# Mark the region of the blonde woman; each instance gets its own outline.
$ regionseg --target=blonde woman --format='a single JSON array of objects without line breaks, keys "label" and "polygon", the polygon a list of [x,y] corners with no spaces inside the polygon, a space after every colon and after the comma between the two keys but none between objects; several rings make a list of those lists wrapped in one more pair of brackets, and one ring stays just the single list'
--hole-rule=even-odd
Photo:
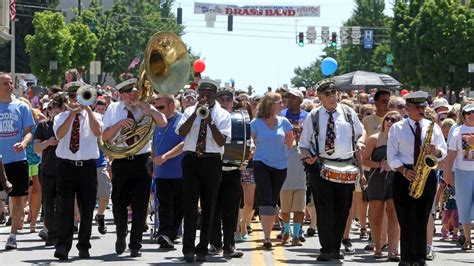
[{"label": "blonde woman", "polygon": [[257,108],[257,117],[251,123],[251,135],[256,147],[253,159],[254,165],[254,176],[259,198],[259,212],[264,234],[264,238],[263,245],[265,249],[272,249],[272,243],[270,237],[273,223],[276,212],[276,208],[281,188],[286,178],[287,160],[285,145],[289,147],[294,146],[294,138],[291,125],[287,118],[279,116],[278,115],[282,109],[282,99],[280,94],[270,92],[265,94]]},{"label": "blonde woman", "polygon": [[399,228],[395,209],[393,201],[392,186],[394,172],[390,168],[387,163],[387,145],[388,133],[393,124],[401,120],[403,116],[397,111],[389,111],[383,118],[381,126],[381,132],[372,135],[367,138],[366,145],[366,149],[363,155],[363,165],[370,168],[369,174],[367,177],[367,196],[371,210],[369,213],[370,217],[372,238],[375,245],[375,249],[374,258],[378,259],[383,257],[382,252],[382,222],[385,210],[387,212],[388,222],[388,236],[389,252],[388,259],[391,261],[401,261],[398,254]]}]

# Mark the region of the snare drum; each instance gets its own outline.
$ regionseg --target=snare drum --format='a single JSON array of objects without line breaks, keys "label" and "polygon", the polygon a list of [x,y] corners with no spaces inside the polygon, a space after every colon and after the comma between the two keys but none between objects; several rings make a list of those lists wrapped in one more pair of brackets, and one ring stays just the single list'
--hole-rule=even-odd
[{"label": "snare drum", "polygon": [[337,162],[325,160],[321,167],[321,176],[325,179],[333,182],[349,184],[355,184],[358,179],[360,171],[359,168],[351,164],[346,163],[342,162]]},{"label": "snare drum", "polygon": [[250,119],[248,113],[244,111],[239,110],[232,113],[231,114],[232,133],[230,141],[228,140],[224,148],[223,162],[232,164],[237,166],[240,168],[245,168],[246,164],[247,164],[250,152],[250,141],[251,137],[250,130]]}]

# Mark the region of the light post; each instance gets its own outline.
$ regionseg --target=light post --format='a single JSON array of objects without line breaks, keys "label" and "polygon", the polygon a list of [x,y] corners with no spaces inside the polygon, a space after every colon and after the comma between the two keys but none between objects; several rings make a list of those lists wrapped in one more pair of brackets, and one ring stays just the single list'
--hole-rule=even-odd
[{"label": "light post", "polygon": [[52,84],[54,84],[56,80],[56,77],[55,77],[57,69],[57,61],[49,61],[49,67],[51,75],[51,80]]},{"label": "light post", "polygon": [[453,104],[453,99],[452,99],[454,88],[454,77],[455,69],[456,69],[455,65],[449,65],[449,71],[448,69],[449,75],[449,81],[450,85],[449,92],[449,96],[448,100],[450,104]]}]

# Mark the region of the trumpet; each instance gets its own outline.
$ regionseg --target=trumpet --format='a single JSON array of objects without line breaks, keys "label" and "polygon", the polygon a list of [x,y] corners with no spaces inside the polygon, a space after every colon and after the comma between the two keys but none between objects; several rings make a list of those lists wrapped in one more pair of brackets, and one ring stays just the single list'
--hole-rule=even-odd
[{"label": "trumpet", "polygon": [[201,118],[202,119],[206,119],[209,115],[210,111],[209,113],[209,106],[207,103],[203,105],[198,108],[196,114],[197,112],[197,117]]}]

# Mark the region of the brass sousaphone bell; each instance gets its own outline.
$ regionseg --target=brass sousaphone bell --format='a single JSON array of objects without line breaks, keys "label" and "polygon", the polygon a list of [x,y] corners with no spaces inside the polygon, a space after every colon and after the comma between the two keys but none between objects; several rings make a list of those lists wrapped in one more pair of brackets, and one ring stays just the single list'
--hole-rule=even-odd
[{"label": "brass sousaphone bell", "polygon": [[[144,52],[144,58],[139,70],[139,79],[137,85],[139,100],[149,102],[154,91],[163,94],[175,94],[188,82],[191,65],[190,60],[186,46],[176,34],[169,32],[158,32],[151,37]],[[143,117],[139,118],[135,126],[129,129],[124,127],[111,141],[104,141],[100,140],[100,148],[111,158],[118,159],[130,157],[138,153],[151,140],[155,126],[152,117],[148,114],[144,114]],[[132,145],[124,145],[129,138],[136,140]]]}]

